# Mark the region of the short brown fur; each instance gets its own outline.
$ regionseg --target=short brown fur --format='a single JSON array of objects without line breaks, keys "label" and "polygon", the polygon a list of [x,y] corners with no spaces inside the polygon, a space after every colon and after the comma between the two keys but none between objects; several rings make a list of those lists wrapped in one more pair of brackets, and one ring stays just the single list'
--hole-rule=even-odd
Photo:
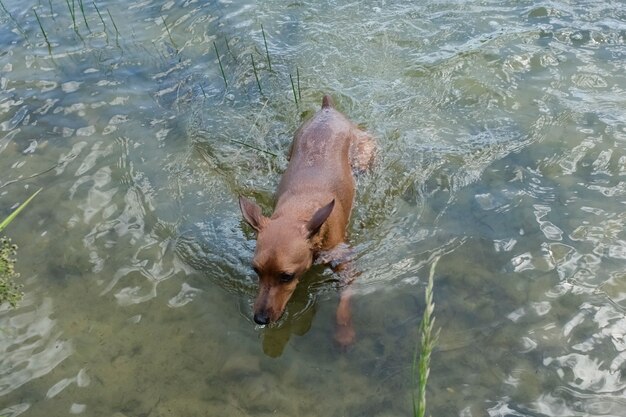
[{"label": "short brown fur", "polygon": [[[301,277],[318,257],[338,270],[344,269],[346,230],[350,218],[355,192],[353,171],[364,171],[372,163],[375,147],[373,139],[335,109],[331,97],[324,96],[321,109],[297,130],[291,149],[290,161],[278,187],[274,212],[269,218],[262,215],[260,207],[244,197],[240,197],[240,206],[244,219],[257,233],[257,244],[252,264],[259,277],[259,292],[254,305],[254,320],[259,324],[267,324],[278,320],[282,314]],[[353,342],[355,333],[352,327],[349,303],[350,293],[346,286],[342,292],[337,314],[337,328],[335,338],[343,347]]]}]

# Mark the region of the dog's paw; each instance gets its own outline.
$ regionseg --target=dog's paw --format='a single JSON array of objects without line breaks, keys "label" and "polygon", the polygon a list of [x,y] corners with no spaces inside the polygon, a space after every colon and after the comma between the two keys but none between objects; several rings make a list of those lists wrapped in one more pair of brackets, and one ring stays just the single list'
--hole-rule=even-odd
[{"label": "dog's paw", "polygon": [[356,334],[352,324],[352,318],[350,306],[351,289],[346,288],[342,291],[336,315],[335,340],[344,351],[355,342]]},{"label": "dog's paw", "polygon": [[342,350],[346,350],[353,345],[356,338],[356,333],[354,329],[351,324],[342,325],[338,324],[336,328],[334,337],[336,342]]}]

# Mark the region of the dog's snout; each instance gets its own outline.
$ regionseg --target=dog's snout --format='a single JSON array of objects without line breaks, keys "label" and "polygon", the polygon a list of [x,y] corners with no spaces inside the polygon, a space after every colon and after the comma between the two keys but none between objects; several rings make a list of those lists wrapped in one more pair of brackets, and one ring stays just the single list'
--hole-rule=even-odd
[{"label": "dog's snout", "polygon": [[262,312],[257,312],[255,313],[253,318],[255,322],[256,323],[260,325],[265,325],[269,324],[270,320],[269,315],[266,311],[260,311]]}]

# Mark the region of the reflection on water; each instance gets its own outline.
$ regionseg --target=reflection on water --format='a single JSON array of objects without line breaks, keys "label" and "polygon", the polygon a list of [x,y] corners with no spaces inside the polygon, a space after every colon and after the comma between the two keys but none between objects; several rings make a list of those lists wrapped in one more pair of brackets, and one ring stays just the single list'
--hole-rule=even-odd
[{"label": "reflection on water", "polygon": [[72,352],[71,343],[63,338],[61,332],[55,330],[55,320],[51,319],[52,311],[52,301],[48,298],[44,298],[35,310],[32,306],[27,306],[28,298],[22,305],[22,312],[11,317],[6,326],[12,332],[2,339],[3,364],[12,372],[1,375],[0,384],[0,395],[5,395],[18,388],[29,381],[47,374],[59,364],[70,356]]},{"label": "reflection on water", "polygon": [[[4,0],[0,23],[0,219],[41,186],[45,189],[6,231],[19,244],[18,265],[27,294],[19,309],[0,309],[0,415],[270,415],[408,415],[410,411],[410,367],[421,315],[425,273],[435,257],[442,256],[435,278],[435,312],[442,336],[432,359],[427,402],[432,415],[493,416],[562,415],[623,415],[626,350],[626,246],[624,209],[626,162],[626,15],[620,2],[420,2],[375,1],[355,2],[143,2],[131,5],[113,0],[85,4],[73,21],[66,3]],[[255,239],[242,224],[236,201],[239,194],[253,195],[268,212],[294,130],[318,107],[323,93],[331,93],[341,110],[377,136],[380,148],[376,168],[358,178],[358,194],[350,232],[361,275],[354,285],[357,344],[342,353],[331,342],[338,282],[331,272],[317,266],[305,277],[278,326],[257,329],[250,317],[256,283],[249,266]]]}]

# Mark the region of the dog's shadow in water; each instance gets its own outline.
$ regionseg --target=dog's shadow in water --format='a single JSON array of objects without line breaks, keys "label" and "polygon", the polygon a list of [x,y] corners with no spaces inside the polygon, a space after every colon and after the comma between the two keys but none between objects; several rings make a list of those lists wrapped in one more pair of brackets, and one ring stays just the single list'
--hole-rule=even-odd
[{"label": "dog's shadow in water", "polygon": [[[196,227],[177,236],[175,242],[175,250],[179,258],[185,263],[201,273],[199,281],[209,279],[231,293],[238,294],[249,307],[257,295],[258,285],[251,282],[244,282],[242,277],[249,269],[252,247],[245,249],[240,239],[235,236],[227,236],[220,239],[212,238],[220,232],[236,230],[236,228],[219,226],[209,222],[203,225],[201,230]],[[316,304],[317,294],[327,291],[335,285],[337,280],[324,266],[316,265],[302,277],[287,305],[285,313],[278,322],[260,329],[263,351],[268,357],[280,357],[293,334],[301,336],[309,331],[316,313]],[[251,308],[242,308],[250,323],[254,326]],[[228,251],[216,246],[216,241],[223,245],[230,244]],[[197,286],[202,287],[200,281]]]},{"label": "dog's shadow in water", "polygon": [[322,266],[315,266],[303,276],[287,305],[285,313],[281,319],[276,323],[262,329],[262,347],[264,352],[267,356],[275,358],[281,356],[292,335],[303,336],[310,330],[317,310],[317,294],[328,289],[336,283],[336,279],[323,273],[325,268]]}]

